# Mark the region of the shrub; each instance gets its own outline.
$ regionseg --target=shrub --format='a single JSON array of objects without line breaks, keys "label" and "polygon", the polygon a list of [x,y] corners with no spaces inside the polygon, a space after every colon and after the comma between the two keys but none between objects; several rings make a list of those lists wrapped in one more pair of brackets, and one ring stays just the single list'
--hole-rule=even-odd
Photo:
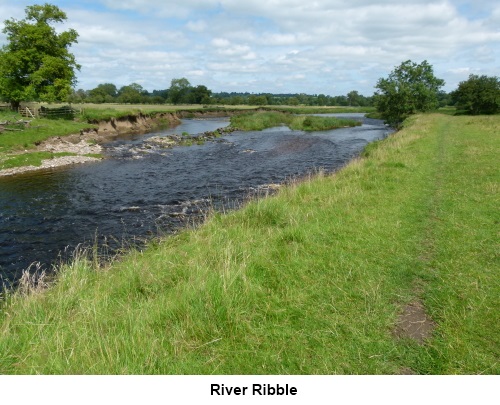
[{"label": "shrub", "polygon": [[500,82],[498,77],[479,76],[471,74],[468,80],[460,83],[457,90],[452,93],[452,98],[456,105],[457,109],[464,110],[468,113],[473,115],[484,114],[493,114],[500,111]]}]

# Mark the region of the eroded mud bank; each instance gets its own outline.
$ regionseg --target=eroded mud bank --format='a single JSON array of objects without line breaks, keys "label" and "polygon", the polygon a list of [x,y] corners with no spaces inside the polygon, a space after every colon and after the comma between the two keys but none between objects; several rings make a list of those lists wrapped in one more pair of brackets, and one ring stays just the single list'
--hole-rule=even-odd
[{"label": "eroded mud bank", "polygon": [[179,124],[182,118],[203,118],[227,116],[228,112],[223,111],[217,112],[201,112],[180,111],[173,113],[159,113],[152,115],[143,114],[129,115],[123,117],[106,120],[91,121],[89,128],[81,131],[77,134],[70,134],[66,136],[50,138],[38,144],[34,150],[27,151],[23,153],[33,152],[70,153],[75,156],[61,156],[43,160],[41,166],[24,166],[0,170],[0,177],[46,169],[84,163],[96,162],[102,159],[96,155],[102,154],[102,144],[109,142],[124,134],[137,134],[146,133],[162,127],[171,127]]}]

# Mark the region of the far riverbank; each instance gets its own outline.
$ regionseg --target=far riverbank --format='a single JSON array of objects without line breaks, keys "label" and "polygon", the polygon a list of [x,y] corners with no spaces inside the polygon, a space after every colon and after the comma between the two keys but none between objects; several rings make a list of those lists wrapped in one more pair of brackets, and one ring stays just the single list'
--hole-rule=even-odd
[{"label": "far riverbank", "polygon": [[[34,122],[30,122],[27,128],[23,131],[14,133],[5,131],[0,135],[0,176],[10,176],[23,173],[83,163],[96,162],[102,159],[102,144],[112,141],[126,134],[139,134],[149,132],[159,128],[179,125],[181,118],[206,118],[225,117],[257,111],[269,111],[269,109],[251,109],[225,108],[221,107],[206,109],[181,109],[174,111],[151,111],[147,112],[112,109],[87,110],[84,121],[68,122],[61,120],[38,119]],[[276,108],[281,111],[291,112],[290,108]],[[308,109],[313,112],[322,111],[322,109]],[[331,107],[323,111],[332,111]],[[333,109],[341,111],[346,109]]]}]

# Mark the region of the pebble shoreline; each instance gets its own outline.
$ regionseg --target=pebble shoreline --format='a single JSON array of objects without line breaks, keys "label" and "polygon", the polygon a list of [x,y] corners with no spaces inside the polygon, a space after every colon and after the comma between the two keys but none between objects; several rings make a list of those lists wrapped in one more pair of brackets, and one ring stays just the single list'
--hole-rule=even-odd
[{"label": "pebble shoreline", "polygon": [[61,156],[43,160],[41,166],[24,166],[0,170],[0,177],[10,176],[23,173],[72,165],[100,161],[101,159],[95,157],[83,156],[90,154],[100,154],[102,151],[102,146],[95,144],[90,144],[84,140],[77,143],[68,142],[58,137],[56,138],[52,138],[41,144],[36,150],[54,153],[68,152],[77,154],[74,156]]},{"label": "pebble shoreline", "polygon": [[12,168],[8,169],[0,170],[0,177],[15,175],[23,173],[65,166],[100,161],[101,159],[85,156],[64,156],[60,157],[55,157],[57,158],[43,160],[41,166],[25,166]]}]

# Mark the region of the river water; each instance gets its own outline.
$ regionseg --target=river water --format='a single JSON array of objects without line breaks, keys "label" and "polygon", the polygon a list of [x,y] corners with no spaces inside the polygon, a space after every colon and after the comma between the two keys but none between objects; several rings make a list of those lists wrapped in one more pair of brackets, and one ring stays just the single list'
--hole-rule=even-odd
[{"label": "river water", "polygon": [[24,268],[49,268],[55,262],[69,259],[76,247],[98,245],[109,254],[122,247],[139,244],[151,237],[170,232],[200,219],[210,209],[232,209],[253,194],[273,190],[275,184],[284,182],[320,169],[330,172],[344,165],[361,151],[367,143],[385,137],[389,132],[382,121],[365,119],[362,114],[343,114],[363,121],[363,126],[321,132],[307,133],[282,127],[256,132],[235,132],[201,145],[181,146],[169,149],[153,148],[146,142],[149,137],[184,133],[197,134],[229,125],[229,119],[186,119],[177,127],[144,135],[129,136],[105,145],[105,154],[109,157],[102,162],[0,178],[0,282],[8,286],[19,277]]}]

